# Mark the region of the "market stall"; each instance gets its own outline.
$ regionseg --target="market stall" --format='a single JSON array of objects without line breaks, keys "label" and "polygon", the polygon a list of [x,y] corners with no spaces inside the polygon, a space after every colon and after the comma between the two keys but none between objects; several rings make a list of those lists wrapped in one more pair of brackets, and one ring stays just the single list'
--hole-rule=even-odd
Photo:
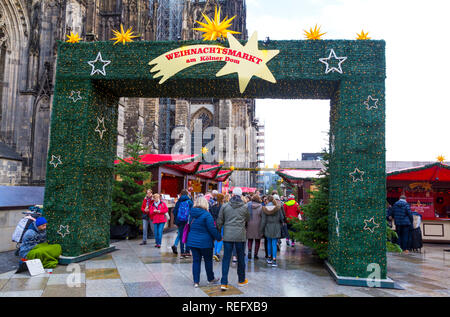
[{"label": "market stall", "polygon": [[309,191],[316,189],[315,188],[312,180],[322,177],[320,169],[283,169],[275,172],[287,183],[290,184],[293,189],[297,191],[299,201],[303,201],[304,204],[308,204],[310,197]]},{"label": "market stall", "polygon": [[422,221],[421,226],[423,237],[423,241],[430,242],[450,242],[450,166],[439,162],[432,164],[411,168],[394,171],[387,174],[387,200],[391,205],[397,201],[402,193],[406,196],[412,210],[417,212],[422,215]]}]

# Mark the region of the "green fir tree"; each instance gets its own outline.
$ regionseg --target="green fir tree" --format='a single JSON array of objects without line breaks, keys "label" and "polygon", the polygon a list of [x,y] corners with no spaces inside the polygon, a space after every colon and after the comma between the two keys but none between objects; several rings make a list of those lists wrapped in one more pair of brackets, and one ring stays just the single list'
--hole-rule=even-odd
[{"label": "green fir tree", "polygon": [[294,220],[293,229],[295,230],[292,233],[296,240],[313,249],[321,259],[327,259],[328,241],[328,222],[329,200],[329,153],[323,153],[323,162],[325,169],[320,173],[324,176],[314,181],[314,185],[317,187],[317,191],[309,192],[312,197],[307,205],[303,205],[302,209],[304,213],[302,221]]},{"label": "green fir tree", "polygon": [[151,173],[146,171],[146,166],[140,162],[139,154],[146,148],[141,145],[141,136],[137,135],[136,141],[130,144],[126,145],[126,155],[131,158],[130,163],[120,158],[118,159],[122,162],[115,166],[115,174],[117,179],[114,180],[112,209],[111,220],[111,225],[122,225],[127,224],[133,226],[139,226],[142,222],[141,204],[146,194],[146,190],[152,186],[151,177]]}]

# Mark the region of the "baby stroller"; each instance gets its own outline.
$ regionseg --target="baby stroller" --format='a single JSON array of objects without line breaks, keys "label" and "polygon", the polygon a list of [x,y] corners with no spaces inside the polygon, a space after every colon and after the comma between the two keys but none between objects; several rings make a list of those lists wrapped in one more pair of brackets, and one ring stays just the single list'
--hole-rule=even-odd
[{"label": "baby stroller", "polygon": [[418,213],[416,212],[412,212],[413,218],[413,223],[411,227],[409,241],[409,245],[408,249],[413,252],[416,252],[421,253],[421,249],[423,246],[421,229],[420,225],[422,220],[422,216]]},{"label": "baby stroller", "polygon": [[32,206],[28,208],[29,211],[23,213],[25,216],[19,222],[12,236],[12,241],[17,243],[16,244],[16,248],[15,255],[19,257],[19,252],[23,237],[25,233],[33,222],[42,215],[42,210],[40,207],[36,206]]}]

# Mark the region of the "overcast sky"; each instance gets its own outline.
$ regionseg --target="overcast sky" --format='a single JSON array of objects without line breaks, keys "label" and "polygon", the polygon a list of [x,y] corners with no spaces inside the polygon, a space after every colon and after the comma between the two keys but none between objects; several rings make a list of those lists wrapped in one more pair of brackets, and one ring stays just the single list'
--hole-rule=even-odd
[{"label": "overcast sky", "polygon": [[[268,35],[271,39],[281,40],[304,39],[303,30],[314,27],[316,23],[321,26],[321,31],[327,32],[323,39],[356,39],[356,33],[364,29],[372,39],[382,39],[386,41],[387,78],[386,83],[386,160],[425,161],[436,161],[436,157],[442,153],[448,162],[450,158],[450,66],[449,62],[450,0],[431,0],[427,1],[403,0],[247,0],[247,25],[249,36],[256,30],[261,41]],[[282,160],[301,158],[301,153],[319,151],[327,144],[326,140],[329,127],[329,102],[325,101],[298,100],[294,101],[282,100],[256,100],[256,114],[266,125],[266,163],[270,166]]]}]

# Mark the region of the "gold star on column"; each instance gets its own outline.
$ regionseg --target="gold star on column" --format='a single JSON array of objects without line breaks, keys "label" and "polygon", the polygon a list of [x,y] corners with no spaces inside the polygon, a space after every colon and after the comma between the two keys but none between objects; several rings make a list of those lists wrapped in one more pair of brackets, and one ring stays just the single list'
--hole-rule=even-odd
[{"label": "gold star on column", "polygon": [[[275,84],[276,80],[269,69],[266,64],[279,53],[279,50],[258,50],[257,32],[254,32],[250,39],[245,46],[242,46],[231,33],[228,33],[228,39],[231,50],[235,50],[240,53],[243,52],[255,58],[249,58],[249,60],[242,58],[237,59],[239,63],[231,61],[227,61],[227,63],[216,75],[217,77],[227,75],[233,73],[238,73],[240,93],[243,93],[252,77],[255,76]],[[230,56],[231,59],[235,60],[234,56]]]}]

